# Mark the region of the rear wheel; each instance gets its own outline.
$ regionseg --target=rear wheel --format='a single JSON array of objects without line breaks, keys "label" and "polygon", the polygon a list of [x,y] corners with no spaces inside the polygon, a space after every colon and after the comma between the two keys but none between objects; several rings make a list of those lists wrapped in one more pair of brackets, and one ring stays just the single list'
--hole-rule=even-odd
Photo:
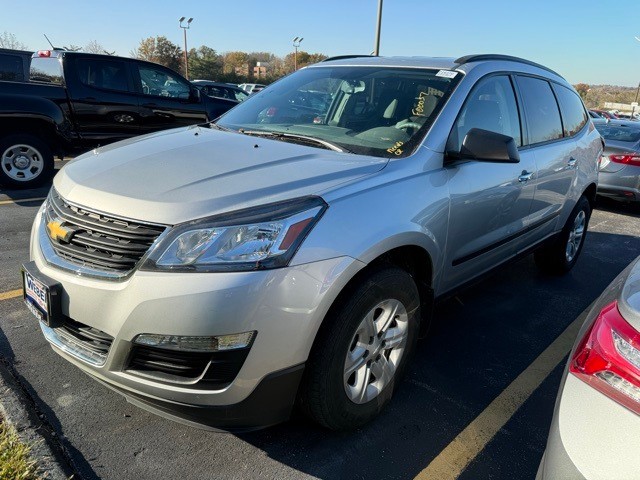
[{"label": "rear wheel", "polygon": [[591,214],[591,208],[588,199],[583,196],[577,203],[566,223],[559,237],[555,242],[536,251],[534,255],[536,265],[544,272],[557,275],[565,273],[572,269],[575,264],[583,246],[587,231],[589,219]]},{"label": "rear wheel", "polygon": [[8,136],[0,140],[0,183],[6,186],[21,188],[31,188],[39,185],[50,178],[54,169],[54,158],[51,150],[47,144],[35,136],[28,134],[18,134]]},{"label": "rear wheel", "polygon": [[301,404],[305,412],[318,423],[333,430],[345,430],[359,427],[378,415],[390,400],[394,390],[402,375],[417,340],[419,317],[419,294],[414,281],[408,273],[394,266],[371,272],[329,315],[320,333],[308,362],[301,390]]}]

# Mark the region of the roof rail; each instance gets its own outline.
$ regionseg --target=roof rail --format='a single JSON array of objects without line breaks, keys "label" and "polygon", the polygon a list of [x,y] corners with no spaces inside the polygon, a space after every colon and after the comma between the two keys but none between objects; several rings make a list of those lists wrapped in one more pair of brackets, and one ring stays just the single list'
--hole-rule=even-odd
[{"label": "roof rail", "polygon": [[321,61],[323,62],[346,59],[355,58],[368,57],[372,57],[375,55],[359,54],[354,54],[350,55],[341,55],[337,56],[329,57]]},{"label": "roof rail", "polygon": [[562,78],[563,77],[553,70],[540,64],[521,58],[513,56],[498,54],[475,54],[473,55],[467,55],[454,60],[455,64],[461,65],[472,62],[492,60],[501,61],[509,61],[518,62],[537,67],[554,74]]}]

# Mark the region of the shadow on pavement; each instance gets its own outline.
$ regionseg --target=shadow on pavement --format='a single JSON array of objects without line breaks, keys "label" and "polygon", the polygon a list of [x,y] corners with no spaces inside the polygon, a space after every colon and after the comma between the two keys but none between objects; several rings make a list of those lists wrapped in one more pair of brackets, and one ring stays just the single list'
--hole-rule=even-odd
[{"label": "shadow on pavement", "polygon": [[[43,426],[38,428],[38,432],[53,446],[52,450],[60,456],[59,460],[63,466],[63,470],[67,471],[71,468],[76,471],[90,472],[93,476],[85,477],[80,476],[76,473],[73,477],[76,480],[86,480],[99,478],[81,453],[65,438],[63,428],[53,410],[43,401],[25,378],[16,371],[16,361],[13,351],[2,328],[6,328],[6,324],[0,326],[0,362],[0,366],[4,371],[8,380],[13,383],[19,395],[28,399],[25,406],[32,418],[36,416],[43,422]],[[52,431],[56,439],[53,438]]]},{"label": "shadow on pavement", "polygon": [[620,214],[631,216],[638,218],[640,218],[640,202],[636,202],[634,203],[617,201],[604,197],[598,197],[597,199],[596,208],[603,211]]},{"label": "shadow on pavement", "polygon": [[[438,305],[434,324],[428,338],[420,342],[406,378],[390,405],[379,418],[363,429],[350,433],[334,433],[323,430],[300,418],[267,430],[239,436],[243,440],[264,451],[272,458],[304,473],[325,479],[350,478],[369,478],[402,479],[413,478],[445,447],[569,325],[640,252],[640,238],[624,235],[590,232],[580,259],[573,271],[562,277],[551,277],[538,273],[531,256],[502,269],[487,280]],[[526,418],[527,435],[510,438],[514,449],[508,458],[490,459],[484,471],[492,473],[490,478],[510,478],[517,469],[519,478],[534,478],[546,441],[559,374],[548,382],[546,395],[533,395],[530,401],[542,403],[527,408],[535,418]],[[616,255],[603,255],[602,245],[610,246]]]},{"label": "shadow on pavement", "polygon": [[[33,188],[23,188],[6,187],[0,184],[0,202],[10,200],[15,204],[21,206],[32,206],[42,200],[29,201],[25,201],[26,199],[41,198],[46,197],[52,185],[52,178],[37,187]],[[56,173],[63,166],[63,162],[56,161],[55,165]]]}]

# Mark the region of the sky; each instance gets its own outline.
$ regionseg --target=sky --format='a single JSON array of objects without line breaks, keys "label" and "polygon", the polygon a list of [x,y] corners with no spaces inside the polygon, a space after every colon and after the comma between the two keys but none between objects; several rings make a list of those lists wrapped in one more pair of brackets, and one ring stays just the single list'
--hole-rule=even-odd
[{"label": "sky", "polygon": [[[83,46],[95,39],[109,51],[128,56],[144,37],[163,35],[183,47],[183,36],[177,20],[183,16],[195,18],[188,33],[188,48],[205,44],[221,52],[236,50],[248,51],[268,51],[282,56],[293,51],[292,38],[303,36],[302,50],[332,55],[372,53],[374,42],[378,0],[152,0],[83,0],[0,0],[0,32],[14,33],[18,40],[35,50],[49,47],[42,34],[46,33],[56,46],[72,44]],[[633,37],[640,36],[640,0],[629,0],[384,0],[382,22],[380,55],[412,55],[455,57],[475,53],[499,53],[523,57],[553,68],[572,83],[605,84],[635,86],[640,82],[640,43]]]}]

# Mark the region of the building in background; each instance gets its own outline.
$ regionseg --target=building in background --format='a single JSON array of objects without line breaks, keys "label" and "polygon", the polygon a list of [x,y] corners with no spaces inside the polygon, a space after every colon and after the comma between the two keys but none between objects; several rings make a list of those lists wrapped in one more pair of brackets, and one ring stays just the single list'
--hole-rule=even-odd
[{"label": "building in background", "polygon": [[266,78],[269,66],[269,64],[265,62],[257,62],[253,69],[253,77],[257,79],[264,78]]}]

